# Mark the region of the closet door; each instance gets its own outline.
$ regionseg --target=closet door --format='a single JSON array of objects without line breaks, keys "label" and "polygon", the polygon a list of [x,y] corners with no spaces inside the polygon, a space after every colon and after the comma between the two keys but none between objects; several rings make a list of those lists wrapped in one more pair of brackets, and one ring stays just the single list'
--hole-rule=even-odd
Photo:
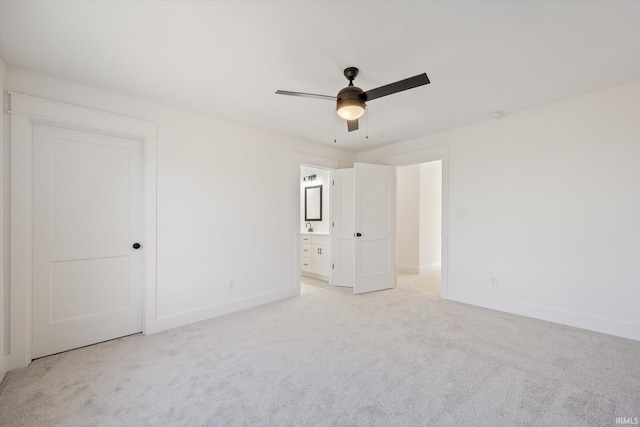
[{"label": "closet door", "polygon": [[140,248],[142,233],[142,186],[141,141],[79,130],[36,124],[33,129],[33,314],[32,357],[36,358],[142,331],[142,252]]}]

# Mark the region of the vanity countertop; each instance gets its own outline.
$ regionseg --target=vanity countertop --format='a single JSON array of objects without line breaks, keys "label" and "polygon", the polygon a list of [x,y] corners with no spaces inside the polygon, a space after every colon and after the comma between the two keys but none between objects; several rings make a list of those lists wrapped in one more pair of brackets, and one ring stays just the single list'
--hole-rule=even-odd
[{"label": "vanity countertop", "polygon": [[302,232],[299,234],[306,235],[313,235],[328,236],[331,234],[327,232]]}]

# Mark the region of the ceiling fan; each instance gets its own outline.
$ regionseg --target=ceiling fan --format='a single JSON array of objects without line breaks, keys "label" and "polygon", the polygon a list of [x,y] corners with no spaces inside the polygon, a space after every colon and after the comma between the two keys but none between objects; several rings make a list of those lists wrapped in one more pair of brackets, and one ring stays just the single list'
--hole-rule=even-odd
[{"label": "ceiling fan", "polygon": [[355,67],[349,67],[344,70],[344,75],[349,81],[349,85],[338,92],[337,96],[332,96],[306,93],[277,90],[276,94],[314,98],[335,101],[337,101],[336,109],[339,116],[347,121],[348,132],[354,131],[358,129],[358,118],[362,116],[366,106],[366,102],[378,98],[431,83],[429,79],[425,73],[399,81],[376,88],[365,92],[361,89],[353,85],[353,81],[359,73],[359,69]]}]

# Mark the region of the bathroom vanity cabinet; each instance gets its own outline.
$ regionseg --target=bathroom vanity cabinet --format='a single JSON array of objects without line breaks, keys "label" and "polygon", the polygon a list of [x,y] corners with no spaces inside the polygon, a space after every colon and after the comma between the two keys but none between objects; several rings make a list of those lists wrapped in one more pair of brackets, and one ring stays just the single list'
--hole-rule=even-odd
[{"label": "bathroom vanity cabinet", "polygon": [[330,236],[326,234],[305,233],[301,235],[301,242],[300,246],[301,254],[301,274],[312,277],[324,280],[328,280],[331,272],[331,243]]}]

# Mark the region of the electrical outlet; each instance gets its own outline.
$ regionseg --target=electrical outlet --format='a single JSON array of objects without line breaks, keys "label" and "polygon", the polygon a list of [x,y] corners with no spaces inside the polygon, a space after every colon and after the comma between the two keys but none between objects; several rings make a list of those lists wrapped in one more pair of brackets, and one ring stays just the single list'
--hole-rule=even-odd
[{"label": "electrical outlet", "polygon": [[457,216],[460,218],[466,218],[467,216],[467,209],[465,208],[457,208]]},{"label": "electrical outlet", "polygon": [[235,280],[231,280],[229,283],[229,290],[235,290],[236,283]]},{"label": "electrical outlet", "polygon": [[495,287],[499,286],[498,285],[498,277],[496,276],[491,276],[490,279],[490,286]]}]

